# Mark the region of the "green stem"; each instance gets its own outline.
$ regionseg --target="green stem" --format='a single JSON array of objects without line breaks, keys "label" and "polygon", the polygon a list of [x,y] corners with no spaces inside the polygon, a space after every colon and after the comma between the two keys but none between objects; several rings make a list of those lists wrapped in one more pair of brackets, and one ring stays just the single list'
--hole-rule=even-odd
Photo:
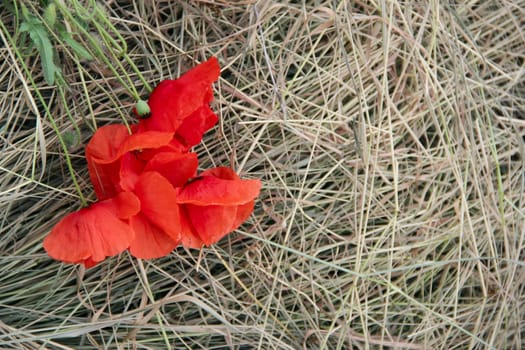
[{"label": "green stem", "polygon": [[63,86],[62,84],[58,84],[57,86],[60,97],[60,99],[63,105],[69,120],[70,120],[73,125],[74,128],[78,138],[80,139],[81,135],[81,132],[76,121],[74,119],[70,109],[67,102]]},{"label": "green stem", "polygon": [[[141,81],[150,89],[150,87],[136,66],[132,62],[127,53],[127,45],[124,38],[120,35],[116,29],[106,17],[103,11],[95,7],[93,11],[88,18],[93,21],[91,23],[100,35],[103,44],[107,49],[106,51],[101,47],[99,42],[93,37],[92,33],[88,32],[68,10],[62,3],[57,3],[57,7],[70,24],[74,25],[75,29],[82,34],[81,36],[87,40],[95,52],[94,56],[101,60],[105,65],[119,81],[122,86],[126,87],[129,93],[136,99],[141,99],[136,88],[119,58],[124,57],[126,62],[130,63],[133,70],[138,76]],[[72,2],[74,9],[79,15],[80,18],[86,17],[80,14],[87,11],[76,2]],[[113,39],[111,35],[104,27],[105,25],[118,37],[119,41]],[[115,66],[123,73],[120,75]],[[122,75],[126,76],[126,80],[122,79]],[[95,20],[100,20],[102,24]]]}]

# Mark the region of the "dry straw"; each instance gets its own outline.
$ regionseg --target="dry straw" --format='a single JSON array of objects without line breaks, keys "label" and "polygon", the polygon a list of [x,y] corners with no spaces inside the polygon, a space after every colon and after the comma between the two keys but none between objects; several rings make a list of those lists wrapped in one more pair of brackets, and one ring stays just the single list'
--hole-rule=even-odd
[{"label": "dry straw", "polygon": [[[5,2],[1,6],[0,91],[0,349],[520,349],[525,342],[524,202],[525,75],[525,2],[520,1],[241,1],[212,1],[56,2],[57,20],[87,52],[91,59],[52,31],[33,1]],[[178,249],[165,259],[138,262],[125,253],[88,270],[52,261],[43,253],[42,239],[62,216],[81,205],[80,194],[93,201],[82,150],[96,126],[132,120],[131,109],[136,97],[147,97],[150,86],[177,75],[212,55],[217,55],[223,68],[213,107],[222,120],[198,148],[202,168],[228,163],[244,176],[263,179],[264,187],[253,216],[234,234],[202,252]],[[21,3],[44,26],[60,73],[51,87],[44,79],[41,53],[19,26],[24,20]]]}]

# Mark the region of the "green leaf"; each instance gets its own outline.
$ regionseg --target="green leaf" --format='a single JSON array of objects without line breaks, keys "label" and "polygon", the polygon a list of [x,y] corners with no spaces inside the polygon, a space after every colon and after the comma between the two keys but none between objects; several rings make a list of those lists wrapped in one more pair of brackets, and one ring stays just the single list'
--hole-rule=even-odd
[{"label": "green leaf", "polygon": [[45,80],[49,85],[53,85],[55,81],[55,74],[59,69],[54,62],[54,50],[45,27],[36,17],[29,16],[28,19],[21,23],[20,28],[20,32],[28,32],[31,40],[39,52],[41,58],[41,62]]},{"label": "green leaf", "polygon": [[52,28],[55,26],[57,17],[56,10],[56,5],[52,2],[51,1],[44,11],[43,17],[49,27]]},{"label": "green leaf", "polygon": [[30,15],[28,10],[26,6],[22,3],[21,5],[22,17],[23,18],[26,20],[29,19]]},{"label": "green leaf", "polygon": [[60,31],[59,34],[61,38],[75,53],[77,55],[82,59],[91,60],[93,59],[92,55],[77,41],[73,38],[69,32],[65,31]]}]

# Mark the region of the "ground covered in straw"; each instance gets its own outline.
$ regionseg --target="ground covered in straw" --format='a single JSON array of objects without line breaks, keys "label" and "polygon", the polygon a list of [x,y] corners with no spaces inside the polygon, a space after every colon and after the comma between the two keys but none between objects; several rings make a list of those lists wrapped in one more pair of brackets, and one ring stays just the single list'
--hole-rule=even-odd
[{"label": "ground covered in straw", "polygon": [[[4,1],[0,7],[1,22],[0,73],[0,349],[520,349],[525,342],[524,197],[525,117],[525,1],[418,2],[414,1],[162,1],[56,2],[56,21],[46,2]],[[252,217],[235,233],[203,251],[177,249],[166,258],[141,262],[124,253],[87,270],[51,260],[42,249],[42,240],[59,218],[80,207],[78,188],[88,199],[94,200],[82,151],[96,126],[134,120],[131,112],[136,96],[147,98],[149,89],[162,79],[173,78],[214,54],[223,66],[213,105],[221,120],[198,147],[201,168],[228,164],[246,178],[261,178],[264,186]]]}]

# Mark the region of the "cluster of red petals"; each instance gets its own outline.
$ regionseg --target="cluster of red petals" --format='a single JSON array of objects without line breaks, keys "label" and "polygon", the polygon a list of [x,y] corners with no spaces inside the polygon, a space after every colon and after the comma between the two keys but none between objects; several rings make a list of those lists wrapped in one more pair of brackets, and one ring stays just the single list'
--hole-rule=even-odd
[{"label": "cluster of red petals", "polygon": [[99,128],[86,147],[86,156],[89,173],[98,201],[85,208],[64,217],[44,240],[44,248],[52,258],[70,263],[82,263],[88,267],[127,249],[134,257],[148,259],[165,256],[181,243],[184,247],[196,248],[213,244],[238,227],[253,212],[254,200],[258,195],[261,187],[260,181],[240,179],[236,173],[225,167],[214,168],[197,174],[198,162],[197,155],[189,150],[200,142],[204,133],[216,124],[218,120],[209,105],[213,98],[212,83],[218,79],[220,71],[217,59],[213,57],[188,72],[178,79],[162,81],[153,91],[148,102],[151,112],[150,116],[129,127],[121,124],[110,125]]}]

